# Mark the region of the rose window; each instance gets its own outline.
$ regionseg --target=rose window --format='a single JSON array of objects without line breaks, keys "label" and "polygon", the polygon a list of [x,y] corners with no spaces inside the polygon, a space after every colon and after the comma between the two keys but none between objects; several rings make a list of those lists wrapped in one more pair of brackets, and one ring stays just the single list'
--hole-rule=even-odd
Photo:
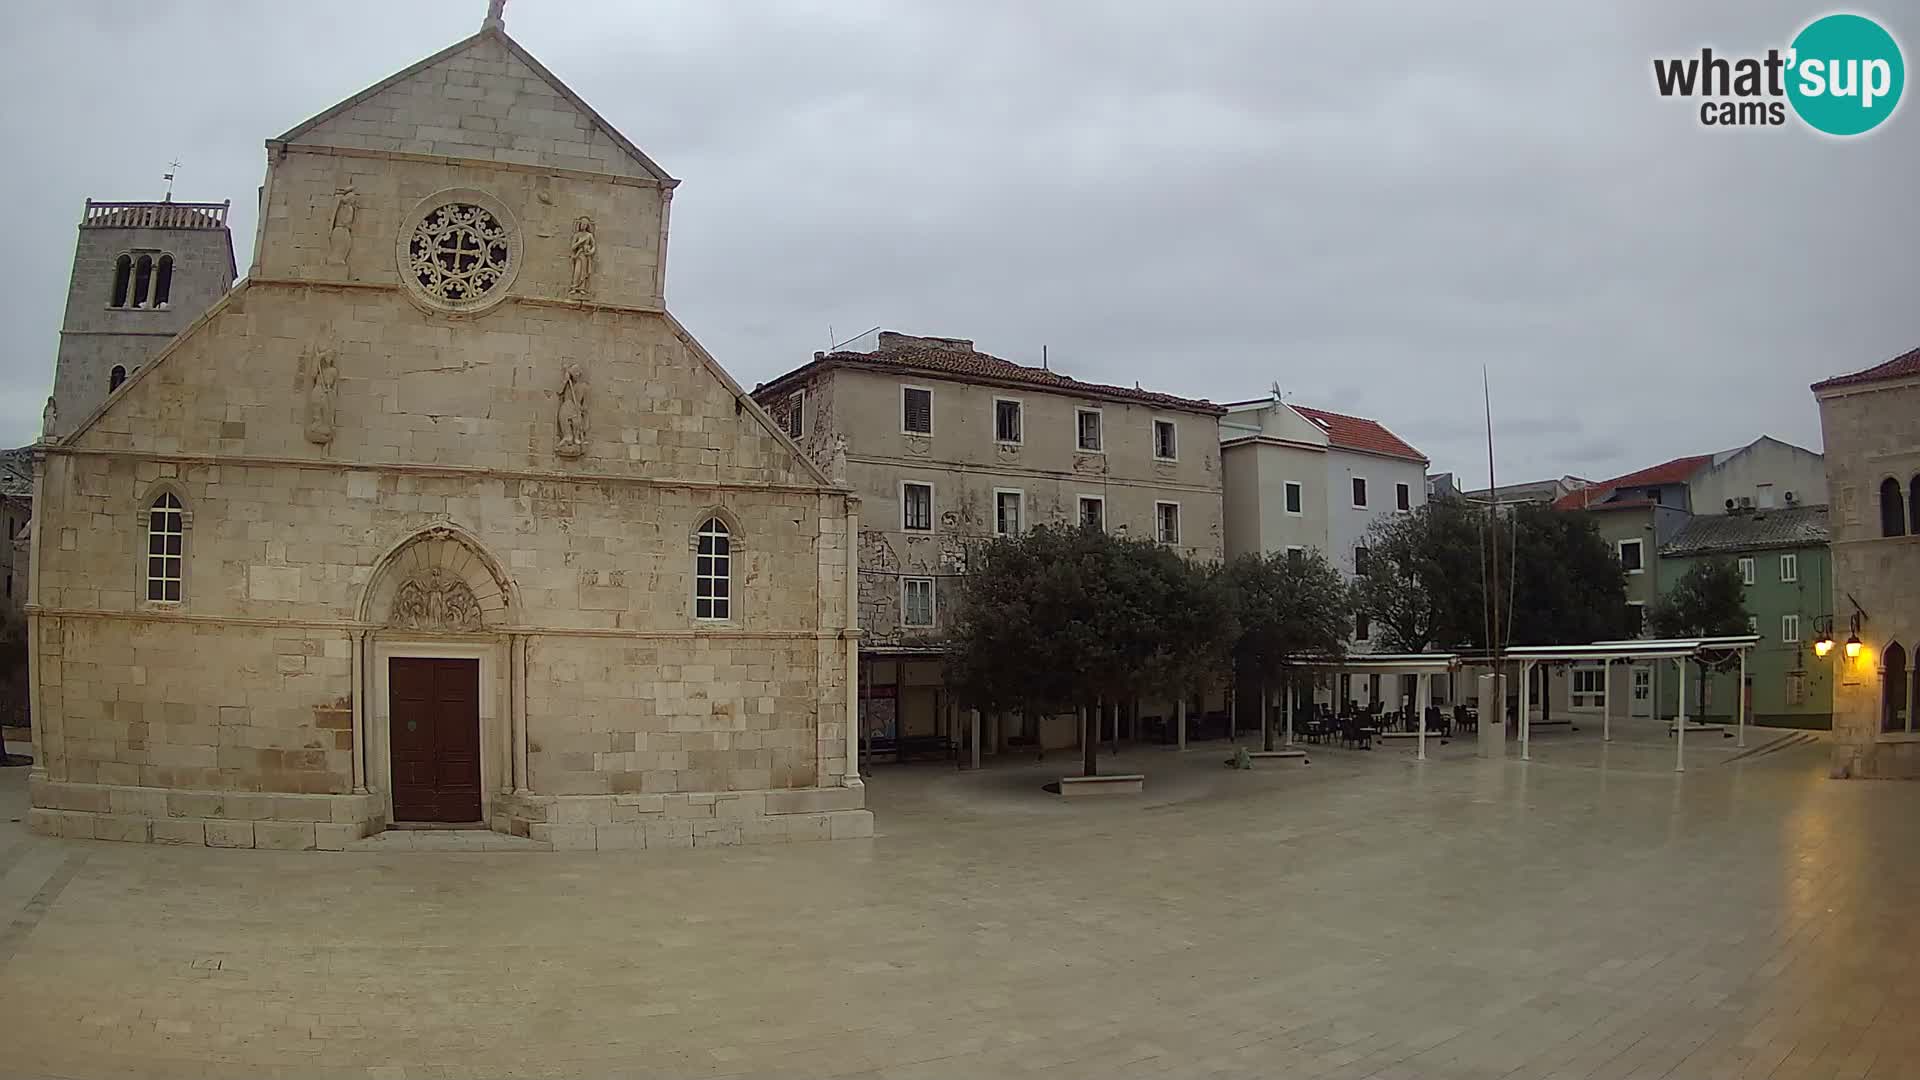
[{"label": "rose window", "polygon": [[481,299],[511,275],[511,247],[508,229],[488,209],[465,203],[451,203],[429,212],[414,229],[406,250],[409,275],[428,296],[453,304],[465,304]]}]

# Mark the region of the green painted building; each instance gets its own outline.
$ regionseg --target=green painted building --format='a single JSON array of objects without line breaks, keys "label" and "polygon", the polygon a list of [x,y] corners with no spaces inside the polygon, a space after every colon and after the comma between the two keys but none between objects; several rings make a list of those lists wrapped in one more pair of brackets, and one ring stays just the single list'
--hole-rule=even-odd
[{"label": "green painted building", "polygon": [[[1743,573],[1751,629],[1762,637],[1748,657],[1749,715],[1754,724],[1831,730],[1833,709],[1832,664],[1816,659],[1812,646],[1824,619],[1833,609],[1826,505],[1749,510],[1691,518],[1659,548],[1659,580],[1665,592],[1696,563],[1719,556],[1735,560]],[[1689,718],[1704,716],[1707,722],[1733,722],[1737,699],[1737,671],[1709,676],[1703,708],[1698,674],[1690,670],[1686,685]],[[1661,714],[1672,715],[1678,705],[1670,667],[1661,680]]]}]

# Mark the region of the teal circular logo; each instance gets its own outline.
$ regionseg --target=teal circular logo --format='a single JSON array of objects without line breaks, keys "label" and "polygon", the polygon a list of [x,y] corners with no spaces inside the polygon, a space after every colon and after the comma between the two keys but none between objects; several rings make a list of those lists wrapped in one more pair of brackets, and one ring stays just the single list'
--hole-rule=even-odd
[{"label": "teal circular logo", "polygon": [[1833,136],[1851,136],[1868,132],[1886,120],[1896,109],[1904,86],[1904,64],[1900,48],[1890,33],[1872,20],[1852,13],[1824,16],[1803,28],[1792,42],[1789,64],[1788,98],[1797,114],[1811,127]]}]

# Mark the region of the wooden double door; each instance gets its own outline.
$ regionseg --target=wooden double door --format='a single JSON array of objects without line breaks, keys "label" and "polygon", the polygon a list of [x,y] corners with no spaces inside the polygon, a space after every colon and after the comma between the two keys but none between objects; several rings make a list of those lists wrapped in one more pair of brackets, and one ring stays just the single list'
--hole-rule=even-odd
[{"label": "wooden double door", "polygon": [[390,756],[394,821],[470,823],[482,821],[478,660],[396,657],[389,660]]}]

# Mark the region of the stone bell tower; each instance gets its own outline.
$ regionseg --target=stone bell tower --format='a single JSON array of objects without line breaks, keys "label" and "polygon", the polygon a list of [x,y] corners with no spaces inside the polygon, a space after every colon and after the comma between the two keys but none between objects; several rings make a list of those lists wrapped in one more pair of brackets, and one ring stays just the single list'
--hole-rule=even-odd
[{"label": "stone bell tower", "polygon": [[188,203],[169,200],[154,202],[87,202],[82,218],[57,356],[53,392],[56,413],[52,434],[66,434],[92,413],[121,382],[149,361],[170,339],[200,316],[233,285],[237,271],[227,219],[230,203]]}]

